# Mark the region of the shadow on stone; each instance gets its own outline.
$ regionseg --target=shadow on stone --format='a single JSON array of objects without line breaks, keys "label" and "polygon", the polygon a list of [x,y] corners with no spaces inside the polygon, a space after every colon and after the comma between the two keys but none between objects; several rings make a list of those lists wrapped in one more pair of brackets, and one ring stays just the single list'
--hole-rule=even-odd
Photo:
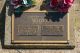
[{"label": "shadow on stone", "polygon": [[22,15],[24,11],[29,9],[35,6],[36,5],[31,5],[33,6],[26,7],[22,6],[16,9],[14,12],[15,17],[19,17],[18,18]]},{"label": "shadow on stone", "polygon": [[51,1],[46,1],[48,0],[44,1],[43,2],[41,6],[40,7],[41,12],[42,10],[46,10],[47,11],[45,19],[46,18],[49,22],[50,18],[54,23],[55,21],[59,22],[61,18],[62,18],[68,13],[66,12],[60,12],[59,13],[58,8],[51,8],[49,4],[51,4],[49,2]]},{"label": "shadow on stone", "polygon": [[23,13],[23,11],[27,10],[35,6],[36,5],[32,5],[28,7],[23,6],[23,5],[16,9],[14,9],[14,6],[9,2],[11,1],[7,1],[6,4],[7,8],[8,7],[7,11],[8,9],[8,16],[12,16],[13,13],[15,16],[16,17],[20,17]]},{"label": "shadow on stone", "polygon": [[61,18],[62,19],[67,13],[65,12],[50,12],[46,13],[46,15],[45,19],[49,20],[47,21],[52,20],[53,22],[57,22],[55,21],[59,22]]},{"label": "shadow on stone", "polygon": [[5,23],[6,11],[6,3],[5,3],[3,8],[0,14],[0,37],[2,49],[4,46],[4,40],[5,36],[4,38],[5,34]]}]

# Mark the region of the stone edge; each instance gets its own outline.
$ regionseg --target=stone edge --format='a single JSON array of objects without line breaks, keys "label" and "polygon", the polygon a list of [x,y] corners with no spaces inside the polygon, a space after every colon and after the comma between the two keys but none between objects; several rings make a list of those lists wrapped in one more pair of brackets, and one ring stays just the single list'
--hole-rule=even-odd
[{"label": "stone edge", "polygon": [[[21,48],[21,49],[24,48],[25,49],[25,48],[34,48],[35,50],[36,48],[43,48],[44,49],[44,48],[46,49],[46,48],[56,48],[57,49],[58,48],[59,49],[60,48],[61,49],[61,48],[64,49],[65,48],[65,49],[73,49],[75,47],[75,40],[74,40],[75,39],[73,33],[70,33],[70,36],[72,36],[70,37],[69,44],[53,44],[53,45],[48,44],[47,46],[45,43],[44,45],[25,45],[25,44],[11,44],[11,38],[10,37],[11,37],[11,34],[12,32],[11,32],[11,16],[8,16],[7,12],[8,13],[8,7],[6,7],[6,18],[5,18],[5,38],[4,38],[4,48],[19,48],[20,49]],[[70,26],[74,24],[71,22],[69,25]],[[74,20],[71,17],[72,21]],[[69,21],[71,20],[69,19]],[[70,25],[70,24],[72,24]],[[71,31],[72,31],[72,30]],[[44,46],[45,45],[45,46]]]}]

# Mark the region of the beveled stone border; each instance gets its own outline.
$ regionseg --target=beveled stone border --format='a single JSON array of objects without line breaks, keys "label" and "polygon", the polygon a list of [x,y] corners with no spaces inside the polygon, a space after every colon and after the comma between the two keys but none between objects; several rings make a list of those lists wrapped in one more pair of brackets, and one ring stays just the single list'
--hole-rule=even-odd
[{"label": "beveled stone border", "polygon": [[[8,16],[7,12],[8,13],[8,8],[6,7],[6,19],[5,19],[5,39],[4,39],[4,46],[5,46],[5,48],[18,48],[19,50],[20,48],[33,48],[36,49],[39,48],[40,49],[41,48],[42,49],[43,48],[43,49],[47,49],[47,48],[56,48],[57,50],[58,48],[61,49],[62,48],[62,49],[65,48],[65,49],[71,49],[75,47],[75,43],[74,42],[75,40],[74,40],[74,34],[73,34],[74,32],[73,32],[73,29],[69,28],[67,28],[72,30],[69,30],[69,36],[68,37],[69,37],[68,44],[13,44],[11,43],[11,36],[13,36],[11,35],[12,34],[11,28],[12,26],[11,26],[12,21],[11,21],[11,16]],[[68,27],[73,26],[73,18],[71,17],[68,19],[69,20],[69,22],[68,21],[69,24]],[[73,33],[72,33],[73,32]]]}]

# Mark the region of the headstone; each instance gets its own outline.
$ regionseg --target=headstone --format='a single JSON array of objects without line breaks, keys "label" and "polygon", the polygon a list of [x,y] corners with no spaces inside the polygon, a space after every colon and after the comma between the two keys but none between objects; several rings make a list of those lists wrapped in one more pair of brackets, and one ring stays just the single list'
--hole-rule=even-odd
[{"label": "headstone", "polygon": [[[36,5],[29,8],[23,8],[23,9],[19,11],[15,10],[11,17],[7,15],[6,17],[5,28],[5,41],[4,45],[9,47],[6,48],[9,48],[10,46],[14,48],[17,48],[15,47],[20,48],[72,48],[76,47],[74,46],[74,42],[73,27],[73,18],[71,17],[70,19],[69,14],[68,12],[62,12],[56,11],[52,9],[47,5],[49,4],[45,4],[46,5],[44,8],[44,5],[42,6],[42,0],[40,0],[41,3],[38,3],[38,1],[36,0],[37,2],[39,5],[36,4]],[[42,11],[41,7],[42,8],[44,9]],[[26,10],[23,10],[24,9]]]}]

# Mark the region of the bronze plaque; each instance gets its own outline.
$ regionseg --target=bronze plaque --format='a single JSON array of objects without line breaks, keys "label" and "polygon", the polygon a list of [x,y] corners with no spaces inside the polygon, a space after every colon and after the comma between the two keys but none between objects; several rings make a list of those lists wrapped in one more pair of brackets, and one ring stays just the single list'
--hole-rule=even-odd
[{"label": "bronze plaque", "polygon": [[11,31],[15,32],[11,34],[14,35],[12,37],[13,43],[52,43],[56,41],[57,41],[57,44],[60,40],[62,43],[67,43],[68,38],[67,34],[68,36],[67,30],[68,32],[68,24],[67,26],[68,20],[68,15],[64,12],[25,12],[21,15],[17,14],[18,13],[22,13],[20,12],[15,12],[15,14],[12,18],[12,21],[13,25],[12,26],[13,30]]}]

